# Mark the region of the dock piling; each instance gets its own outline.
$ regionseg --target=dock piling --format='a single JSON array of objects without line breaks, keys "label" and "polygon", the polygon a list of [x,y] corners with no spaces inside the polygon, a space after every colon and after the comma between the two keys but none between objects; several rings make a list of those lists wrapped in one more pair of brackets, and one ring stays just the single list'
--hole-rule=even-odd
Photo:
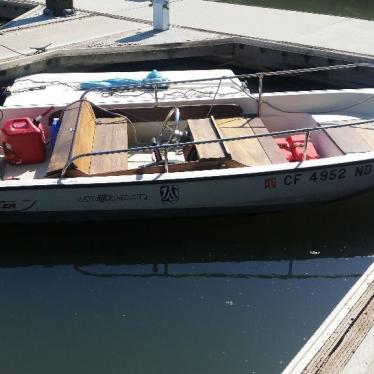
[{"label": "dock piling", "polygon": [[154,30],[160,31],[164,31],[168,30],[170,26],[169,7],[169,0],[152,0],[153,10],[153,26]]}]

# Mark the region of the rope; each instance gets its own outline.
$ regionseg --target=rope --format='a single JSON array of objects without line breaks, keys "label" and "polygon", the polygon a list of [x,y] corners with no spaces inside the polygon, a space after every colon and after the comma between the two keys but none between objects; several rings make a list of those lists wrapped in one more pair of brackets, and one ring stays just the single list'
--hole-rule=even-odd
[{"label": "rope", "polygon": [[207,115],[207,117],[210,117],[212,111],[216,98],[217,95],[219,91],[222,81],[221,79],[218,84],[217,89],[213,98],[209,111]]},{"label": "rope", "polygon": [[[15,50],[2,44],[0,44],[0,46],[12,52],[22,56],[28,56],[31,54],[25,54]],[[33,52],[32,54],[34,54]]]}]

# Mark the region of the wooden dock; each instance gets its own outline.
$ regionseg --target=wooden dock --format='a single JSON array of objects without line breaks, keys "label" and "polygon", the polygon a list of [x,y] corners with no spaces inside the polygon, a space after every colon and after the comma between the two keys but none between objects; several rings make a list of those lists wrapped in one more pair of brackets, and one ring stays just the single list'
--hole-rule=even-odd
[{"label": "wooden dock", "polygon": [[[341,51],[346,53],[370,56],[374,55],[372,44],[374,37],[374,22],[370,21],[336,16],[290,11],[201,0],[182,0],[178,1],[170,1],[170,16],[172,27],[192,32],[203,33],[205,38],[209,37],[235,36],[253,38],[327,50]],[[100,27],[92,28],[90,38],[100,35],[108,36],[113,32],[129,32],[127,38],[131,42],[146,42],[152,35],[135,35],[139,32],[148,32],[152,22],[152,9],[149,5],[149,0],[132,1],[105,0],[105,8],[100,0],[74,0],[74,6],[79,12],[78,16],[86,18],[80,24],[90,23],[91,18],[104,22]],[[0,4],[5,2],[29,4],[44,8],[46,1],[20,0],[1,0]],[[107,28],[107,19],[111,19],[113,25],[120,21],[123,26]],[[16,22],[15,26],[19,28],[30,26],[30,23]],[[68,17],[65,21],[73,26],[75,24],[74,17]],[[67,33],[65,42],[72,41]],[[166,33],[160,33],[163,37],[167,41]],[[35,18],[32,23],[35,27]]]},{"label": "wooden dock", "polygon": [[370,374],[374,373],[374,263],[358,281],[346,295],[282,373],[284,374]]},{"label": "wooden dock", "polygon": [[[370,21],[333,16],[238,5],[202,0],[186,0],[170,1],[170,30],[160,32],[152,29],[152,9],[149,5],[149,0],[107,0],[104,8],[100,0],[74,0],[75,14],[68,17],[55,17],[43,14],[45,0],[0,0],[0,14],[16,15],[23,6],[25,13],[0,28],[0,82],[8,82],[17,77],[47,71],[56,71],[89,68],[91,64],[127,63],[136,61],[157,60],[196,57],[210,58],[217,63],[259,70],[271,70],[362,62],[374,62],[374,22]],[[368,84],[368,78],[364,72],[352,72],[348,80],[356,84]],[[336,73],[332,72],[323,80],[333,81]]]}]

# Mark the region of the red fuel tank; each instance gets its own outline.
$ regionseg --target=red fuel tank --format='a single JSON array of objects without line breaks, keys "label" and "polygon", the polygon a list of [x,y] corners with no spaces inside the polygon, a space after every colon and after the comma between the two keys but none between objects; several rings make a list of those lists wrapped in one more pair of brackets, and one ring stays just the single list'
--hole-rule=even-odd
[{"label": "red fuel tank", "polygon": [[15,119],[11,119],[6,122],[1,130],[3,151],[6,160],[13,164],[25,164],[40,163],[45,160],[45,140],[43,128],[41,124],[37,126],[33,124],[31,118],[19,118]]}]

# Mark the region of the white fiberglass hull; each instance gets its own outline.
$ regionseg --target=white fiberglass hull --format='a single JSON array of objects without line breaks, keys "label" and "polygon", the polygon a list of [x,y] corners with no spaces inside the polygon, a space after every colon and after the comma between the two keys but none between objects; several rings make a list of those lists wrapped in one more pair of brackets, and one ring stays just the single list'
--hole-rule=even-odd
[{"label": "white fiberglass hull", "polygon": [[146,218],[152,216],[167,216],[198,215],[241,211],[256,212],[285,209],[304,204],[320,203],[340,199],[364,192],[374,187],[374,153],[331,158],[326,160],[307,161],[299,164],[274,165],[272,166],[177,173],[154,175],[94,178],[79,178],[59,180],[9,181],[3,182],[1,187],[0,218],[4,220],[33,219],[42,219],[72,220],[82,218],[94,219],[129,218]]}]

